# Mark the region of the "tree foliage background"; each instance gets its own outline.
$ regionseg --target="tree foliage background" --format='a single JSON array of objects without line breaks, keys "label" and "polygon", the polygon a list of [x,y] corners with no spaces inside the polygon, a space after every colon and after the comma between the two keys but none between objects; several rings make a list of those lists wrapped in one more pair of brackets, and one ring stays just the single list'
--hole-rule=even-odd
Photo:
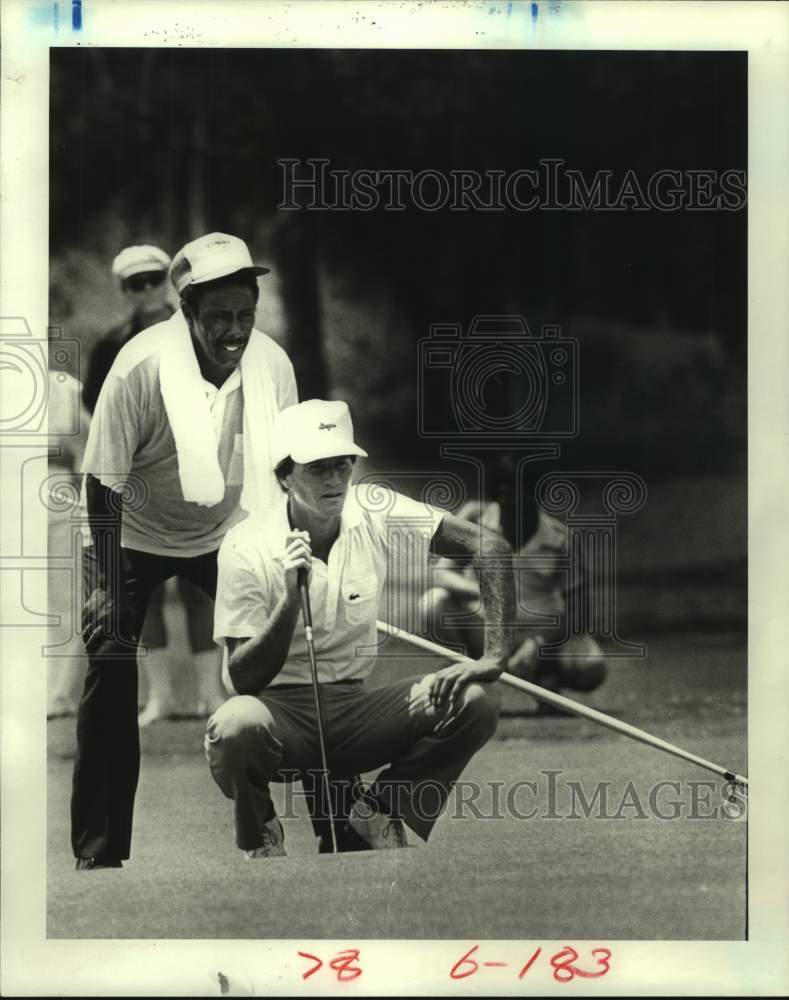
[{"label": "tree foliage background", "polygon": [[[151,241],[173,253],[186,241],[212,229],[240,234],[275,273],[263,283],[260,325],[283,343],[296,364],[302,398],[329,394],[349,399],[369,450],[400,464],[432,461],[438,446],[417,434],[418,343],[436,322],[468,323],[476,314],[523,314],[535,332],[547,321],[581,342],[581,437],[564,448],[564,460],[579,465],[629,468],[646,475],[745,469],[746,436],[747,211],[558,211],[502,212],[282,211],[282,158],[327,158],[335,170],[373,169],[515,171],[552,156],[585,173],[634,170],[644,184],[658,169],[744,170],[747,166],[747,65],[743,53],[647,52],[53,49],[51,54],[50,321],[81,341],[83,356],[123,307],[109,276],[110,259],[126,244]],[[427,402],[440,415],[448,400],[433,398]]]}]

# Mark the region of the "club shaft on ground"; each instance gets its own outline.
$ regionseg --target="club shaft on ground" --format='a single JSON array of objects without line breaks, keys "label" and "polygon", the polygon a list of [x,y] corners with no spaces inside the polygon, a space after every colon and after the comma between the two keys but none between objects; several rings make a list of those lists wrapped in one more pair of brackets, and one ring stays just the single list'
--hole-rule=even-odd
[{"label": "club shaft on ground", "polygon": [[320,691],[312,630],[312,619],[306,570],[299,570],[298,577],[298,583],[305,629],[305,634],[310,664],[322,770],[323,774],[323,783],[329,822],[332,850],[334,854],[338,853],[333,808],[331,800],[331,792],[327,759],[324,723]]},{"label": "club shaft on ground", "polygon": [[[596,723],[622,735],[690,762],[719,775],[730,781],[747,787],[749,779],[728,769],[689,752],[636,727],[508,673],[503,672],[498,679],[501,683],[530,695],[536,699]],[[416,636],[381,621],[376,622],[378,630],[410,645],[443,658],[458,662],[468,659],[463,655],[424,638]]]}]

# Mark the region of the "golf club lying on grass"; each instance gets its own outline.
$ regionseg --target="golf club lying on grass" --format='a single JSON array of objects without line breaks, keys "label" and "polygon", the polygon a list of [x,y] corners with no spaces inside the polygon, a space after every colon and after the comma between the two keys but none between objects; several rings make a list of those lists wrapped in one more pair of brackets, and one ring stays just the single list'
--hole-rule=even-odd
[{"label": "golf club lying on grass", "polygon": [[[514,689],[528,694],[538,700],[580,717],[587,719],[620,734],[695,764],[705,769],[722,776],[728,781],[748,788],[748,778],[696,755],[611,716],[586,706],[505,672],[499,678],[500,682]],[[468,659],[461,654],[431,641],[411,634],[379,620],[376,624],[379,631],[443,658],[457,662]]]}]

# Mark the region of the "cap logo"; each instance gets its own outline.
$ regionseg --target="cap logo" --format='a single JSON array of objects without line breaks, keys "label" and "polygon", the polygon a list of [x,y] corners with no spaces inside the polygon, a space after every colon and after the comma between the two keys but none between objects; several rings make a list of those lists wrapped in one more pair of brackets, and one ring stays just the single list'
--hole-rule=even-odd
[{"label": "cap logo", "polygon": [[230,245],[230,241],[227,239],[217,239],[209,243],[205,244],[205,249],[212,252],[218,252],[222,248]]},{"label": "cap logo", "polygon": [[337,425],[334,423],[326,423],[320,422],[318,430],[330,430],[336,428]]}]

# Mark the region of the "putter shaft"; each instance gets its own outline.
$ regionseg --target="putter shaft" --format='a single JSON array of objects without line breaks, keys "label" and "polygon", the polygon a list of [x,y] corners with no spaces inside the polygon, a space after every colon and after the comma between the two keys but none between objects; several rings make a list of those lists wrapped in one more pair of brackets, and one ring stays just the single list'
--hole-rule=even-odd
[{"label": "putter shaft", "polygon": [[333,809],[331,799],[331,791],[327,761],[324,723],[313,637],[311,610],[306,570],[300,569],[297,576],[305,629],[305,635],[310,663],[314,699],[325,797],[329,820],[332,853],[338,853]]},{"label": "putter shaft", "polygon": [[[748,778],[722,766],[698,756],[627,723],[508,673],[504,671],[498,679],[501,683],[526,693],[540,701],[550,704],[572,714],[589,720],[620,734],[695,764],[723,777],[728,781],[748,788]],[[402,640],[408,644],[449,660],[458,662],[468,659],[464,655],[426,639],[413,635],[381,621],[375,623],[380,632]]]}]

